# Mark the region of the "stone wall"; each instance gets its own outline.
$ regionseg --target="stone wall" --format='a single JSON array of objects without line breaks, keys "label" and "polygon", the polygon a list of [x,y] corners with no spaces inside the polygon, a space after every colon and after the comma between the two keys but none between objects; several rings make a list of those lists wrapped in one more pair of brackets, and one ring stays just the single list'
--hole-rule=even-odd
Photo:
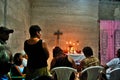
[{"label": "stone wall", "polygon": [[99,19],[102,20],[117,20],[115,19],[120,20],[120,1],[108,1],[104,0],[106,1],[100,1],[99,4]]},{"label": "stone wall", "polygon": [[[30,24],[30,8],[29,1],[27,0],[7,0],[7,8],[6,12],[7,10],[6,21],[6,27],[14,29],[14,33],[12,34],[10,34],[10,39],[8,41],[8,45],[10,46],[13,53],[19,52],[23,50],[23,44],[26,38],[28,38],[28,28]],[[0,0],[1,7],[0,8],[0,24],[3,25],[3,15],[4,9],[3,11],[4,7],[4,0]]]},{"label": "stone wall", "polygon": [[4,1],[1,0],[0,3],[0,25],[2,25],[4,20],[3,17],[4,19]]}]

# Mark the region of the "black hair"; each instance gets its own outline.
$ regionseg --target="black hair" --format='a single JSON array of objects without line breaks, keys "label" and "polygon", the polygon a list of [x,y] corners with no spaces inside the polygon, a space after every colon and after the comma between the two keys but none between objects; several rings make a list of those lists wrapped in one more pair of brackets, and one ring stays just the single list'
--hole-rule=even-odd
[{"label": "black hair", "polygon": [[19,60],[19,57],[23,54],[19,53],[17,53],[14,55],[13,62],[14,60],[14,64],[19,65],[23,64],[21,63],[23,62]]},{"label": "black hair", "polygon": [[120,49],[118,49],[117,52],[117,56],[120,57]]},{"label": "black hair", "polygon": [[35,37],[36,36],[36,32],[40,32],[41,30],[41,28],[37,25],[31,25],[29,29],[29,32],[31,37]]},{"label": "black hair", "polygon": [[56,56],[63,53],[63,50],[58,46],[56,46],[53,50],[53,57],[57,57]]},{"label": "black hair", "polygon": [[92,48],[87,46],[88,47],[84,47],[83,50],[83,52],[86,57],[92,56],[93,55],[93,51]]}]

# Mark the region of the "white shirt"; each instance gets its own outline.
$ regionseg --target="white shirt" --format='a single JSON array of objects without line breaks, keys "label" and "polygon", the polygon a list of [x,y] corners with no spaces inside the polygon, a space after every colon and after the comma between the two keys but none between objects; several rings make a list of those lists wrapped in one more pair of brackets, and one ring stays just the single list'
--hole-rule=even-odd
[{"label": "white shirt", "polygon": [[115,58],[113,59],[106,64],[107,66],[112,68],[112,69],[116,68],[120,68],[120,58]]},{"label": "white shirt", "polygon": [[106,70],[106,75],[107,79],[110,79],[110,74],[109,74],[111,70],[115,69],[116,68],[120,68],[120,58],[115,58],[113,59],[106,64],[109,68]]}]

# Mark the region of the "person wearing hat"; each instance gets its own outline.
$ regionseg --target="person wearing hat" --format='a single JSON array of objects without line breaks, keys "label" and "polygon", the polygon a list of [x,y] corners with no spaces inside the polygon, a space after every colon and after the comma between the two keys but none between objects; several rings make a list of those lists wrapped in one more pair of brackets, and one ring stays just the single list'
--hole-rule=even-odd
[{"label": "person wearing hat", "polygon": [[14,32],[13,29],[9,29],[5,27],[0,27],[0,44],[6,44],[6,42],[9,38],[9,34]]},{"label": "person wearing hat", "polygon": [[11,52],[9,47],[8,47],[6,42],[9,38],[9,34],[15,32],[11,29],[9,29],[5,27],[1,26],[0,29],[0,80],[9,80],[8,72],[10,71],[12,60],[12,52]]}]

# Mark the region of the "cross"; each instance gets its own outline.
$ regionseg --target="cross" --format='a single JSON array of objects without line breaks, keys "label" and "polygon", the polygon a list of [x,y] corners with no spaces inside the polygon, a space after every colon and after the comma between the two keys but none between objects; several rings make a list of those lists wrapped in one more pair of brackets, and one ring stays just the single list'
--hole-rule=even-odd
[{"label": "cross", "polygon": [[59,31],[61,30],[56,30],[58,31],[54,32],[54,35],[58,36],[57,37],[57,45],[59,45],[60,34],[61,36],[63,33]]}]

